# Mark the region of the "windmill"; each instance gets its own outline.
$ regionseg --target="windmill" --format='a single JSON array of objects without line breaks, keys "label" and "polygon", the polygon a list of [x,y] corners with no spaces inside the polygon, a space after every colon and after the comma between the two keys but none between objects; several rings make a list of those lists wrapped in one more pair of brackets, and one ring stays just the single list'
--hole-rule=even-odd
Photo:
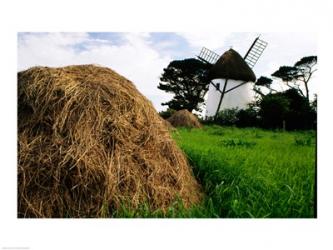
[{"label": "windmill", "polygon": [[235,50],[230,49],[221,56],[213,51],[203,47],[198,57],[202,61],[212,66],[207,76],[209,77],[210,83],[206,108],[206,117],[216,116],[221,109],[222,102],[224,99],[223,108],[240,107],[244,107],[250,102],[252,98],[249,93],[251,92],[250,85],[247,83],[256,81],[256,77],[252,69],[256,64],[266,47],[268,43],[260,39],[259,35],[251,45],[244,57],[240,56]]}]

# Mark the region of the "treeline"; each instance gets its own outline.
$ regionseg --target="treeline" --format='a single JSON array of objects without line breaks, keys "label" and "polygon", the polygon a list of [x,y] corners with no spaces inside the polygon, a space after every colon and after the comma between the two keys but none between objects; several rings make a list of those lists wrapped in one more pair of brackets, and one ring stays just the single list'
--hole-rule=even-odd
[{"label": "treeline", "polygon": [[209,119],[203,122],[218,124],[224,126],[251,127],[259,127],[269,129],[303,130],[308,129],[316,129],[317,113],[317,99],[309,103],[306,98],[302,96],[294,89],[290,89],[283,92],[271,93],[264,96],[255,102],[248,105],[248,108],[242,109],[235,108],[222,110],[215,119]]}]

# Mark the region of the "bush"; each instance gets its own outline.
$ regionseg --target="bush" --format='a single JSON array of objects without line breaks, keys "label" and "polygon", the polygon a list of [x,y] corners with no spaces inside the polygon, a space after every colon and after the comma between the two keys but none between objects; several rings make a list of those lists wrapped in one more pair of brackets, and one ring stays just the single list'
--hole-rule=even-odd
[{"label": "bush", "polygon": [[310,104],[306,98],[302,96],[294,89],[290,89],[283,92],[265,95],[259,103],[260,112],[259,113],[261,120],[262,124],[261,125],[265,128],[282,128],[283,124],[283,121],[285,121],[285,127],[287,130],[304,129],[315,129],[317,116],[316,111],[316,107]]},{"label": "bush", "polygon": [[173,115],[176,111],[176,110],[168,108],[168,109],[164,111],[160,111],[159,114],[163,119],[167,119]]},{"label": "bush", "polygon": [[256,145],[256,142],[249,141],[240,139],[225,139],[220,141],[220,145],[227,147],[243,147],[248,148],[252,147]]},{"label": "bush", "polygon": [[313,102],[309,103],[305,97],[299,94],[297,90],[293,89],[290,89],[283,92],[273,93],[264,96],[258,101],[254,103],[250,103],[246,109],[231,108],[220,111],[215,119],[213,118],[205,120],[204,124],[215,124],[223,126],[252,127],[261,127],[269,129],[281,129],[284,125],[286,130],[316,129],[317,111],[317,97]]},{"label": "bush", "polygon": [[217,124],[224,126],[231,126],[236,125],[236,124],[238,120],[237,113],[238,115],[239,109],[237,108],[233,108],[229,109],[225,109],[219,112],[214,122]]},{"label": "bush", "polygon": [[237,127],[256,127],[260,125],[260,121],[259,119],[258,112],[253,105],[248,105],[250,106],[246,109],[242,109],[238,111],[237,116],[237,121],[236,123]]},{"label": "bush", "polygon": [[306,98],[300,95],[296,90],[292,89],[291,89],[281,93],[288,99],[290,103],[289,107],[289,111],[286,117],[286,127],[288,130],[295,129],[312,129],[314,128],[314,124],[316,120],[316,113],[315,108],[313,108]]},{"label": "bush", "polygon": [[260,122],[258,114],[258,110],[257,110],[255,105],[251,103],[251,104],[248,105],[248,108],[244,109],[233,108],[229,109],[225,109],[219,112],[217,117],[215,120],[208,122],[208,124],[212,123],[224,126],[228,126],[247,127],[254,127],[259,126]]},{"label": "bush", "polygon": [[263,97],[259,104],[260,108],[259,114],[261,118],[262,122],[262,126],[265,128],[282,128],[283,124],[283,122],[286,118],[287,114],[289,111],[289,100],[284,96],[280,95],[280,93],[278,94],[269,94]]}]

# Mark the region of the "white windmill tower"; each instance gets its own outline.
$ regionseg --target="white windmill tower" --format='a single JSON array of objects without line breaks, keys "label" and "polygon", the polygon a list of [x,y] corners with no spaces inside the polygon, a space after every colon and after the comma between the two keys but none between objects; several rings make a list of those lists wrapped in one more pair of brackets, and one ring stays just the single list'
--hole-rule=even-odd
[{"label": "white windmill tower", "polygon": [[212,65],[208,75],[210,82],[208,93],[208,97],[206,105],[206,118],[212,117],[217,115],[219,111],[228,108],[245,108],[247,104],[251,102],[254,94],[251,87],[251,82],[255,82],[256,77],[252,69],[256,63],[266,47],[268,43],[257,37],[243,58],[241,57],[237,51],[230,49],[221,56],[214,52],[204,47],[199,54],[198,58],[206,63]]}]

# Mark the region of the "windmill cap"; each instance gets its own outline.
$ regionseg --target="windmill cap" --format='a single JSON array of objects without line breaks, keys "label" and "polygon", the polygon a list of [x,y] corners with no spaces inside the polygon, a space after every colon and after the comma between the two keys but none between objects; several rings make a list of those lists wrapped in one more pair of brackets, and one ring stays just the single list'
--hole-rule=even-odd
[{"label": "windmill cap", "polygon": [[239,53],[232,49],[230,49],[224,53],[212,67],[210,71],[208,76],[209,80],[218,79],[232,79],[237,80],[250,81],[255,82],[256,78],[255,74]]}]

